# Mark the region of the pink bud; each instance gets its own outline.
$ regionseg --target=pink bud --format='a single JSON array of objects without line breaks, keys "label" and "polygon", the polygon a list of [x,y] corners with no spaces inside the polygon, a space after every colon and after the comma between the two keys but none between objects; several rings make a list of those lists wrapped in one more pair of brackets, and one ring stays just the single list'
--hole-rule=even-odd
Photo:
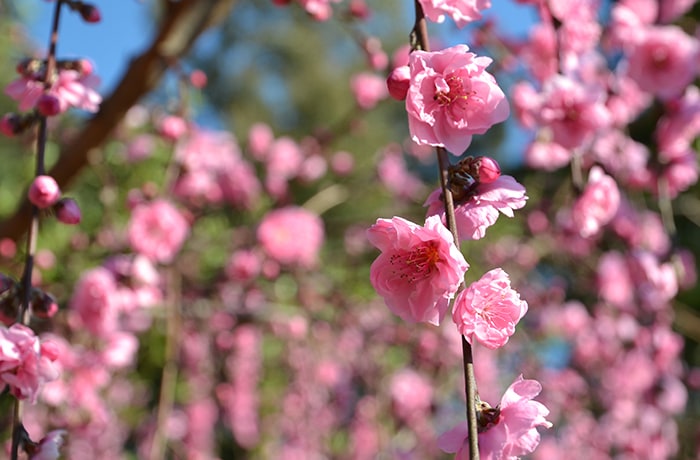
[{"label": "pink bud", "polygon": [[42,209],[49,207],[56,203],[60,197],[61,193],[59,186],[53,177],[45,175],[41,175],[36,177],[30,187],[28,195],[30,202]]},{"label": "pink bud", "polygon": [[87,59],[81,59],[79,62],[79,67],[80,71],[83,76],[88,76],[92,74],[94,70],[94,67],[91,61]]},{"label": "pink bud", "polygon": [[200,89],[205,87],[207,83],[207,75],[201,70],[197,69],[192,71],[189,77],[192,85],[196,88]]},{"label": "pink bud", "polygon": [[370,10],[364,0],[352,0],[349,6],[349,11],[352,16],[358,19],[365,20],[369,18],[370,14]]},{"label": "pink bud", "polygon": [[64,224],[73,225],[80,223],[82,215],[78,204],[73,198],[63,198],[54,205],[54,209],[57,219]]},{"label": "pink bud", "polygon": [[160,122],[159,131],[163,137],[172,141],[176,140],[182,136],[187,130],[187,125],[186,121],[182,118],[178,116],[171,115],[163,118]]},{"label": "pink bud", "polygon": [[387,79],[387,87],[392,98],[401,101],[406,99],[408,90],[410,85],[410,71],[409,66],[405,65],[405,66],[396,67],[389,75]]},{"label": "pink bud", "polygon": [[0,120],[0,132],[8,137],[12,137],[16,135],[19,131],[19,126],[17,114],[9,113],[3,116]]},{"label": "pink bud", "polygon": [[97,23],[101,21],[101,14],[98,8],[93,5],[89,4],[83,4],[80,10],[81,17],[88,23]]},{"label": "pink bud", "polygon": [[501,170],[499,165],[494,159],[487,157],[480,157],[479,160],[480,160],[478,174],[478,179],[480,183],[492,183],[501,176]]},{"label": "pink bud", "polygon": [[36,107],[38,111],[41,115],[46,117],[51,116],[55,116],[61,112],[61,107],[60,102],[57,97],[50,94],[45,93],[40,96],[37,102]]},{"label": "pink bud", "polygon": [[32,312],[36,317],[43,318],[52,318],[58,311],[58,305],[55,299],[49,294],[37,289],[32,290],[31,302]]}]

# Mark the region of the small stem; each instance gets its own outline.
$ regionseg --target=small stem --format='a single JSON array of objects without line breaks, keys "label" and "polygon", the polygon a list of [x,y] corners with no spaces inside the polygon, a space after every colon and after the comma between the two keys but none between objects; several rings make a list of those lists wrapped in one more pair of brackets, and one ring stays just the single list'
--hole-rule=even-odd
[{"label": "small stem", "polygon": [[155,431],[149,455],[149,460],[158,460],[164,458],[167,439],[166,434],[167,422],[174,404],[178,372],[177,361],[177,355],[181,338],[180,298],[179,299],[180,283],[173,267],[168,268],[168,284],[167,291],[169,295],[165,305],[166,322],[165,353],[161,382]]},{"label": "small stem", "polygon": [[[476,406],[477,390],[471,346],[462,335],[463,365],[465,378],[466,414],[468,425],[470,452],[469,460],[479,460],[478,437],[478,430],[476,414]],[[446,149],[442,147],[436,147],[436,153],[438,162],[440,183],[446,216],[446,224],[453,236],[455,245],[459,248],[459,238],[456,225],[453,195],[448,185],[450,163]],[[429,44],[426,19],[420,2],[415,0],[415,23],[410,35],[411,47],[412,51],[418,50],[429,51]]]},{"label": "small stem", "polygon": [[664,226],[669,235],[673,237],[676,233],[676,228],[674,220],[672,203],[669,192],[668,182],[665,177],[660,177],[658,181],[658,205]]}]

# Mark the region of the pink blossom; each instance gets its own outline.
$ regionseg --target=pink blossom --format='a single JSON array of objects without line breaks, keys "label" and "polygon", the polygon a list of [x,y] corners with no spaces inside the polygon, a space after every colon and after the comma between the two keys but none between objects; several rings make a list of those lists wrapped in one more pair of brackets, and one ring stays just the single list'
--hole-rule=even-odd
[{"label": "pink blossom", "polygon": [[589,175],[588,182],[582,194],[575,203],[572,209],[572,218],[575,225],[579,230],[580,235],[584,237],[589,237],[594,235],[605,225],[611,221],[617,212],[620,204],[620,193],[616,183],[613,178],[609,176],[598,166],[594,166],[590,171]]},{"label": "pink blossom", "polygon": [[47,434],[38,444],[35,451],[30,454],[29,460],[57,460],[60,456],[60,449],[64,442],[64,438],[67,434],[66,430],[53,430]]},{"label": "pink blossom", "polygon": [[693,80],[697,73],[697,64],[700,49],[697,39],[688,35],[680,28],[676,26],[648,26],[644,31],[639,40],[631,50],[629,54],[628,69],[628,75],[637,82],[642,90],[650,92],[663,99],[667,99],[680,95],[683,91]]},{"label": "pink blossom", "polygon": [[377,166],[377,172],[380,182],[393,194],[398,197],[405,199],[416,199],[422,195],[424,187],[420,179],[414,175],[409,171],[402,153],[399,146],[395,144],[390,144],[385,150]]},{"label": "pink blossom", "polygon": [[457,295],[454,305],[453,314],[453,319],[459,331],[466,338],[469,343],[473,344],[475,339],[487,347],[493,349],[501,347],[506,344],[509,338],[515,331],[515,326],[527,311],[528,305],[526,301],[520,299],[519,293],[510,287],[510,280],[507,273],[499,268],[490,271]]},{"label": "pink blossom", "polygon": [[80,208],[76,200],[69,198],[62,198],[54,206],[54,211],[55,211],[57,220],[65,224],[74,225],[80,223],[82,216]]},{"label": "pink blossom", "polygon": [[388,219],[379,219],[367,232],[367,239],[382,252],[372,264],[370,270],[370,280],[376,291],[384,300],[389,309],[407,322],[419,322],[426,321],[437,325],[445,315],[451,299],[462,282],[465,273],[469,266],[461,253],[454,243],[453,237],[436,215],[427,219],[423,227],[399,217]]},{"label": "pink blossom", "polygon": [[10,392],[19,399],[28,399],[33,405],[36,401],[40,390],[44,383],[55,380],[59,373],[53,362],[57,359],[56,348],[49,342],[42,343],[29,327],[16,323],[8,328],[0,326],[0,388],[4,390],[6,386],[10,386]]},{"label": "pink blossom", "polygon": [[263,249],[268,256],[282,264],[295,265],[305,268],[310,268],[316,265],[320,249],[324,241],[324,233],[323,222],[319,216],[312,212],[300,207],[291,206],[279,209],[268,212],[262,220],[257,231],[257,238]]},{"label": "pink blossom", "polygon": [[130,245],[135,252],[142,254],[157,262],[168,263],[172,260],[183,244],[189,232],[189,223],[177,209],[170,202],[163,199],[157,199],[150,203],[139,204],[133,209],[128,227],[128,237]]},{"label": "pink blossom", "polygon": [[451,17],[460,29],[471,22],[476,21],[482,18],[481,11],[491,7],[491,0],[420,0],[420,3],[423,8],[425,16],[432,21],[440,23],[444,22],[446,16]]},{"label": "pink blossom", "polygon": [[493,61],[487,57],[478,57],[465,45],[458,45],[438,52],[416,51],[410,54],[411,83],[406,100],[406,107],[409,119],[409,128],[413,141],[419,144],[444,147],[452,153],[461,154],[470,144],[472,135],[485,133],[493,124],[503,121],[508,117],[509,111],[508,103],[503,92],[492,75],[486,72],[485,68]]},{"label": "pink blossom", "polygon": [[188,132],[188,122],[181,117],[174,115],[168,115],[159,120],[158,127],[159,132],[166,140],[175,141]]},{"label": "pink blossom", "polygon": [[54,205],[60,197],[61,193],[59,186],[53,177],[45,175],[39,175],[33,180],[28,193],[28,197],[31,203],[38,207],[43,209]]},{"label": "pink blossom", "polygon": [[[535,450],[540,441],[540,436],[536,429],[539,425],[549,428],[553,425],[545,419],[550,411],[541,403],[532,399],[540,393],[542,386],[535,380],[524,380],[521,374],[506,391],[502,398],[500,404],[495,408],[494,420],[478,435],[479,453],[482,460],[511,460],[530,453]],[[469,456],[468,428],[465,422],[438,437],[438,446],[444,451],[450,453],[456,453],[456,460],[467,460]]]},{"label": "pink blossom", "polygon": [[76,284],[70,302],[70,308],[76,312],[82,326],[95,335],[103,335],[115,331],[118,327],[118,322],[117,286],[115,277],[109,270],[99,267],[84,272]]},{"label": "pink blossom", "polygon": [[[74,107],[92,112],[96,112],[102,99],[95,89],[99,84],[99,78],[94,75],[84,75],[74,70],[61,70],[48,92],[58,100],[61,113],[70,107]],[[44,86],[42,82],[32,77],[24,76],[10,83],[5,89],[6,94],[19,102],[19,110],[26,111],[34,108],[44,93]]]},{"label": "pink blossom", "polygon": [[262,261],[259,255],[255,252],[251,250],[236,250],[230,257],[225,268],[225,272],[228,277],[233,280],[246,282],[251,280],[260,274],[262,267]]},{"label": "pink blossom", "polygon": [[[481,183],[476,186],[474,194],[469,196],[462,202],[456,203],[455,214],[458,233],[461,241],[479,239],[483,238],[487,228],[495,223],[499,215],[499,211],[509,217],[514,217],[513,210],[523,208],[526,202],[525,188],[512,177],[507,175],[503,175],[494,181],[487,184]],[[441,190],[437,189],[429,196],[424,205],[428,206],[427,216],[438,215],[445,221],[444,205],[441,196]]]},{"label": "pink blossom", "polygon": [[325,21],[329,19],[332,15],[333,10],[332,9],[331,2],[337,3],[341,0],[299,0],[302,7],[304,7],[308,14],[312,16],[316,20],[321,21]]},{"label": "pink blossom", "polygon": [[426,417],[432,403],[433,389],[430,381],[425,377],[413,370],[408,368],[400,371],[392,376],[390,384],[390,392],[394,409],[399,417],[405,420],[409,421],[417,417]]},{"label": "pink blossom", "polygon": [[405,65],[394,68],[387,78],[387,86],[390,96],[395,99],[401,101],[406,99],[409,87],[410,87],[410,69],[408,65]]},{"label": "pink blossom", "polygon": [[547,171],[553,171],[569,164],[573,156],[572,151],[554,142],[549,142],[536,140],[529,145],[525,153],[525,161],[529,167],[540,169]]},{"label": "pink blossom", "polygon": [[623,255],[616,251],[611,251],[602,255],[598,262],[597,273],[597,283],[600,297],[604,300],[618,307],[624,307],[631,303],[634,299],[634,286],[627,267],[627,262]]},{"label": "pink blossom", "polygon": [[272,130],[267,124],[259,122],[252,125],[248,133],[248,145],[251,155],[258,160],[264,160],[265,157],[270,147],[274,141],[274,135]]},{"label": "pink blossom", "polygon": [[351,88],[358,106],[365,110],[372,109],[380,101],[386,98],[388,94],[387,86],[383,78],[374,74],[365,72],[353,76],[350,82]]},{"label": "pink blossom", "polygon": [[604,94],[599,88],[587,86],[565,76],[558,75],[546,81],[541,96],[541,104],[537,115],[539,123],[551,129],[552,135],[552,141],[568,149],[576,148],[591,140],[596,133],[610,124],[611,118],[603,102]]}]

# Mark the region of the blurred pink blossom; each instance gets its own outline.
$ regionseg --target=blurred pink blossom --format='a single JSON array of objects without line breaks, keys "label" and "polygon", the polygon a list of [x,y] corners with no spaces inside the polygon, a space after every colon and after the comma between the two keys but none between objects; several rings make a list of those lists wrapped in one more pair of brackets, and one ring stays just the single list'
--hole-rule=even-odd
[{"label": "blurred pink blossom", "polygon": [[367,230],[367,239],[382,252],[370,267],[370,280],[377,293],[382,297],[390,310],[407,322],[429,322],[436,325],[442,320],[449,306],[449,301],[455,294],[469,266],[455,244],[451,234],[436,216],[430,216],[423,227],[399,217],[388,219],[378,219],[376,223]]},{"label": "blurred pink blossom", "polygon": [[425,377],[411,369],[407,368],[394,374],[391,379],[390,386],[390,392],[394,409],[399,417],[404,420],[409,421],[416,417],[425,417],[429,412],[432,403],[433,389],[430,381]]},{"label": "blurred pink blossom", "polygon": [[473,345],[475,340],[489,348],[493,349],[501,347],[507,343],[509,338],[515,331],[515,326],[529,309],[526,301],[520,299],[519,293],[511,288],[508,274],[499,267],[488,272],[477,281],[471,284],[457,295],[453,309],[452,317],[460,333]]},{"label": "blurred pink blossom", "polygon": [[491,7],[491,0],[420,0],[421,5],[427,18],[434,22],[440,23],[444,22],[446,16],[451,17],[460,29],[471,22],[476,21],[482,18],[481,11]]},{"label": "blurred pink blossom", "polygon": [[27,399],[34,404],[44,383],[54,380],[60,375],[58,369],[53,363],[57,358],[57,349],[49,342],[42,343],[29,327],[16,323],[8,328],[0,325],[0,387],[3,391],[8,385],[12,395],[21,400]]},{"label": "blurred pink blossom", "polygon": [[257,238],[266,254],[272,259],[282,264],[291,265],[297,265],[304,268],[312,268],[317,264],[319,252],[324,242],[324,233],[323,222],[318,215],[301,207],[291,206],[270,211],[264,216],[257,230]]},{"label": "blurred pink blossom", "polygon": [[158,125],[157,128],[159,133],[166,139],[172,141],[176,141],[188,132],[188,124],[186,120],[179,116],[175,115],[167,115],[158,121]]},{"label": "blurred pink blossom", "polygon": [[581,236],[590,237],[598,233],[602,227],[611,221],[617,212],[620,204],[620,192],[614,179],[606,174],[601,167],[595,166],[589,172],[588,182],[581,196],[577,199],[572,208],[572,219]]},{"label": "blurred pink blossom", "polygon": [[350,81],[350,85],[356,101],[359,107],[365,110],[372,109],[380,101],[384,99],[388,96],[388,92],[385,80],[381,77],[375,74],[364,72],[353,76]]},{"label": "blurred pink blossom", "polygon": [[[58,99],[60,111],[64,113],[70,106],[92,112],[96,112],[102,100],[101,96],[95,90],[101,81],[94,74],[84,75],[74,70],[60,70],[57,78],[47,93]],[[6,94],[19,102],[19,110],[24,111],[33,109],[44,93],[44,86],[42,82],[32,77],[23,76],[8,85],[5,89]]]},{"label": "blurred pink blossom", "polygon": [[132,211],[128,227],[128,235],[129,243],[134,251],[144,255],[154,261],[165,263],[169,263],[180,249],[188,234],[190,225],[183,215],[170,202],[163,199],[158,199],[151,202],[137,205]]},{"label": "blurred pink blossom", "polygon": [[[521,374],[506,391],[496,409],[498,414],[492,425],[486,427],[478,436],[480,457],[484,460],[511,460],[530,453],[536,449],[540,441],[540,436],[535,427],[542,426],[550,428],[553,424],[545,419],[550,411],[541,403],[533,400],[540,392],[542,388],[539,382],[535,380],[524,380]],[[456,453],[456,460],[469,460],[469,445],[467,424],[464,422],[439,437],[437,443],[442,450],[449,453]]]},{"label": "blurred pink blossom", "polygon": [[652,93],[663,99],[669,99],[680,95],[683,91],[693,80],[697,74],[698,69],[697,63],[700,56],[700,47],[697,39],[687,34],[679,26],[650,26],[643,29],[641,36],[629,52],[628,69],[628,75],[637,82],[642,90]]},{"label": "blurred pink blossom", "polygon": [[63,437],[67,434],[66,430],[53,430],[46,434],[46,436],[39,442],[35,448],[36,450],[29,455],[29,460],[58,460],[60,456],[60,449],[64,441]]},{"label": "blurred pink blossom", "polygon": [[508,116],[510,108],[503,92],[498,85],[494,77],[484,70],[493,61],[487,57],[479,57],[469,51],[467,45],[459,45],[436,52],[414,51],[410,55],[411,83],[406,100],[406,108],[409,120],[409,130],[415,143],[443,147],[458,156],[470,145],[472,135],[485,133],[492,125],[504,121]]},{"label": "blurred pink blossom", "polygon": [[[524,207],[527,199],[525,188],[512,177],[507,175],[503,175],[491,183],[477,185],[474,195],[467,198],[464,202],[456,203],[455,214],[459,237],[461,241],[479,239],[485,236],[486,229],[495,223],[499,215],[499,211],[509,217],[514,217],[513,210]],[[441,190],[437,189],[431,193],[424,205],[428,206],[427,216],[438,215],[445,221],[444,205],[441,196]]]},{"label": "blurred pink blossom", "polygon": [[114,275],[107,269],[99,267],[84,272],[76,284],[70,302],[70,307],[77,315],[81,324],[75,327],[86,327],[93,335],[104,336],[118,329],[118,317],[119,313],[117,299],[117,284]]}]

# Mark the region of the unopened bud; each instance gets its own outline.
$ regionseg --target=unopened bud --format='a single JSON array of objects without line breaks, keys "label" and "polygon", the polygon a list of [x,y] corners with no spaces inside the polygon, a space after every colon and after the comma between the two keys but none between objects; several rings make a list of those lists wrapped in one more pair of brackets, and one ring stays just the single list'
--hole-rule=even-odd
[{"label": "unopened bud", "polygon": [[32,289],[31,302],[32,313],[36,316],[44,319],[53,317],[58,311],[58,305],[53,296],[38,289]]},{"label": "unopened bud", "polygon": [[98,8],[93,5],[89,4],[83,4],[79,10],[81,16],[86,22],[91,23],[97,23],[101,21],[101,14]]},{"label": "unopened bud", "polygon": [[389,75],[387,79],[387,85],[389,93],[393,99],[401,101],[406,99],[408,90],[410,85],[410,70],[408,66],[401,66],[394,69]]},{"label": "unopened bud", "polygon": [[40,208],[46,208],[51,206],[57,202],[60,197],[61,192],[57,183],[53,177],[45,175],[40,175],[35,178],[30,187],[28,195],[30,202]]},{"label": "unopened bud", "polygon": [[364,0],[351,0],[349,7],[349,11],[351,15],[355,18],[359,19],[364,20],[368,19],[370,15],[370,10]]},{"label": "unopened bud", "polygon": [[38,111],[41,115],[46,117],[51,116],[55,116],[61,112],[61,106],[60,102],[57,97],[46,93],[41,95],[37,101],[36,107]]},{"label": "unopened bud", "polygon": [[16,114],[12,113],[4,114],[0,121],[0,132],[8,137],[12,137],[20,132],[20,127],[19,118]]},{"label": "unopened bud", "polygon": [[487,157],[477,157],[478,164],[478,172],[477,176],[480,183],[492,183],[501,176],[501,170],[499,165],[494,159]]},{"label": "unopened bud", "polygon": [[77,202],[71,198],[62,198],[54,205],[54,209],[57,219],[64,224],[73,225],[80,223],[82,217],[80,208]]},{"label": "unopened bud", "polygon": [[197,69],[192,71],[189,77],[191,85],[196,88],[200,89],[205,87],[207,83],[207,75],[201,70]]},{"label": "unopened bud", "polygon": [[87,59],[81,59],[78,64],[80,73],[84,76],[87,76],[92,74],[94,70],[94,67],[91,61]]}]

